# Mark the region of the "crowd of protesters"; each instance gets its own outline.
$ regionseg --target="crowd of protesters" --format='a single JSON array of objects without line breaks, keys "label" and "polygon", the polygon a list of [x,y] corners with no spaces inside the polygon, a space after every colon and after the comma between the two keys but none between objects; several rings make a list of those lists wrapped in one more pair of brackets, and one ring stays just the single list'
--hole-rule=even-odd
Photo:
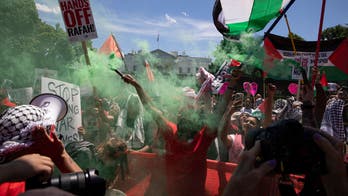
[{"label": "crowd of protesters", "polygon": [[[219,193],[226,195],[268,195],[268,193],[259,192],[261,183],[265,178],[279,163],[275,160],[269,160],[256,167],[255,162],[261,151],[261,145],[259,141],[250,149],[246,149],[245,138],[249,131],[260,128],[265,128],[276,122],[288,119],[294,119],[303,125],[317,129],[317,133],[313,135],[313,140],[324,153],[328,172],[320,178],[324,192],[319,193],[326,195],[348,195],[348,180],[346,168],[344,161],[346,144],[348,140],[348,87],[343,84],[333,92],[325,92],[319,81],[315,81],[315,93],[310,83],[303,83],[300,88],[300,92],[297,99],[293,96],[283,96],[276,99],[277,86],[271,83],[267,84],[267,92],[264,98],[259,94],[254,97],[247,93],[236,91],[242,72],[236,68],[228,76],[227,88],[222,95],[213,94],[210,89],[214,80],[214,76],[201,67],[196,75],[199,88],[195,94],[194,87],[184,87],[182,93],[183,99],[175,119],[168,118],[174,114],[169,114],[152,100],[142,86],[132,75],[124,74],[122,80],[135,88],[137,94],[130,94],[122,103],[110,98],[93,97],[93,106],[83,110],[84,125],[79,128],[79,141],[72,142],[65,146],[57,137],[49,138],[43,127],[36,127],[34,136],[42,139],[44,147],[29,151],[0,164],[0,183],[24,181],[29,178],[40,175],[44,179],[50,178],[55,164],[61,172],[78,172],[88,168],[98,168],[101,177],[107,179],[107,189],[118,189],[118,183],[127,180],[128,166],[127,154],[134,152],[143,152],[154,153],[161,158],[163,166],[158,168],[159,172],[163,174],[157,180],[156,186],[149,185],[148,195],[205,195],[205,184],[207,172],[206,158],[222,161],[237,163],[238,165],[226,187]],[[309,195],[314,192],[301,191],[300,195]],[[6,139],[0,138],[1,146]],[[22,187],[17,193],[26,191]],[[5,130],[0,130],[3,138]],[[319,73],[315,68],[312,73]],[[17,168],[11,171],[7,168]],[[52,190],[58,194],[59,190]],[[3,100],[8,99],[4,95]]]}]

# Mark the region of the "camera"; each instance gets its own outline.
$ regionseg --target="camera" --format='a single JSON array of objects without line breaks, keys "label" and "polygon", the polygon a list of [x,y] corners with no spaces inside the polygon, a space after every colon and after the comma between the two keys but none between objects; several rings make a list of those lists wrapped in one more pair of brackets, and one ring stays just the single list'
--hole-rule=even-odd
[{"label": "camera", "polygon": [[101,195],[105,195],[106,187],[106,180],[98,176],[98,170],[94,169],[87,169],[83,172],[69,173],[63,174],[57,177],[52,178],[46,182],[39,182],[37,178],[31,178],[26,181],[26,190],[41,188],[45,188],[51,186],[57,187],[58,188],[76,195]]},{"label": "camera", "polygon": [[251,130],[246,134],[245,145],[247,150],[252,148],[257,140],[260,140],[261,146],[261,152],[259,157],[257,158],[256,165],[269,160],[274,159],[278,162],[275,170],[276,173],[285,174],[322,174],[326,173],[326,164],[324,154],[321,150],[315,143],[312,138],[313,134],[320,132],[312,128],[303,126],[298,121],[291,119],[279,121],[266,128],[263,128]]}]

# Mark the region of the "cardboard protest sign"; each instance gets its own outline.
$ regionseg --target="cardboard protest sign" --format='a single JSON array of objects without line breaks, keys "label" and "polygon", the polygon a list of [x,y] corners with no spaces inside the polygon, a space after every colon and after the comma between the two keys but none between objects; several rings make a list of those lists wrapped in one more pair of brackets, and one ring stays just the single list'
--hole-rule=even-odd
[{"label": "cardboard protest sign", "polygon": [[81,110],[80,91],[79,86],[50,78],[42,77],[41,82],[42,80],[41,89],[41,93],[50,93],[55,94],[60,96],[67,102],[68,106],[68,112],[64,119],[59,122],[57,128],[57,135],[62,135],[62,141],[66,144],[72,141],[78,141],[79,139],[78,131],[78,127],[82,126],[81,114]]},{"label": "cardboard protest sign", "polygon": [[67,35],[68,33],[68,38],[70,42],[83,41],[92,39],[97,38],[97,33],[91,9],[89,0],[58,0],[62,15],[65,24]]}]

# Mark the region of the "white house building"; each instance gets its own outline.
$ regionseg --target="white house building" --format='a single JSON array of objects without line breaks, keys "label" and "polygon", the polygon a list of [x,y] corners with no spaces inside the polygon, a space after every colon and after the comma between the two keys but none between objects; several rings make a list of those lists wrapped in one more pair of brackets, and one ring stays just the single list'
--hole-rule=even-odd
[{"label": "white house building", "polygon": [[[175,73],[182,76],[191,76],[196,74],[198,70],[201,66],[207,69],[210,63],[211,65],[212,60],[211,58],[199,57],[190,57],[184,53],[180,54],[177,52],[167,52],[157,49],[150,52],[151,58],[156,59],[152,62],[151,67],[158,70],[164,74],[169,73]],[[137,72],[144,71],[145,67],[145,60],[149,60],[142,55],[142,51],[137,51],[139,52],[134,52],[126,54],[124,59],[126,64],[125,71],[133,73],[133,72]]]}]

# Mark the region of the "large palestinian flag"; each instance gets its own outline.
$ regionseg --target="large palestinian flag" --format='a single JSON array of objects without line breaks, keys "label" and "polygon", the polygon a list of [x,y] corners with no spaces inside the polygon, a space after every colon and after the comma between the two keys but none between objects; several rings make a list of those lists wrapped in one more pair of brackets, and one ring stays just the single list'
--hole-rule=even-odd
[{"label": "large palestinian flag", "polygon": [[262,30],[266,26],[269,21],[278,16],[285,7],[289,4],[290,0],[216,0],[213,10],[213,17],[214,23],[217,29],[223,34],[229,36],[237,35],[243,32],[256,32]]},{"label": "large palestinian flag", "polygon": [[[273,34],[268,34],[264,41],[264,46],[266,53],[267,58],[271,59],[275,59],[282,60],[287,59],[294,60],[298,62],[299,66],[301,66],[306,70],[310,70],[309,68],[314,65],[315,54],[316,48],[316,41],[306,41],[294,40],[296,51],[296,55],[294,54],[290,38],[278,36]],[[329,81],[335,81],[348,80],[348,62],[347,58],[348,52],[348,38],[343,39],[338,39],[323,41],[321,41],[320,48],[318,63],[320,70],[326,72],[326,76]],[[296,68],[297,67],[289,66],[287,67],[283,66],[281,79],[285,79],[289,80],[294,79],[299,79],[300,73]]]}]

